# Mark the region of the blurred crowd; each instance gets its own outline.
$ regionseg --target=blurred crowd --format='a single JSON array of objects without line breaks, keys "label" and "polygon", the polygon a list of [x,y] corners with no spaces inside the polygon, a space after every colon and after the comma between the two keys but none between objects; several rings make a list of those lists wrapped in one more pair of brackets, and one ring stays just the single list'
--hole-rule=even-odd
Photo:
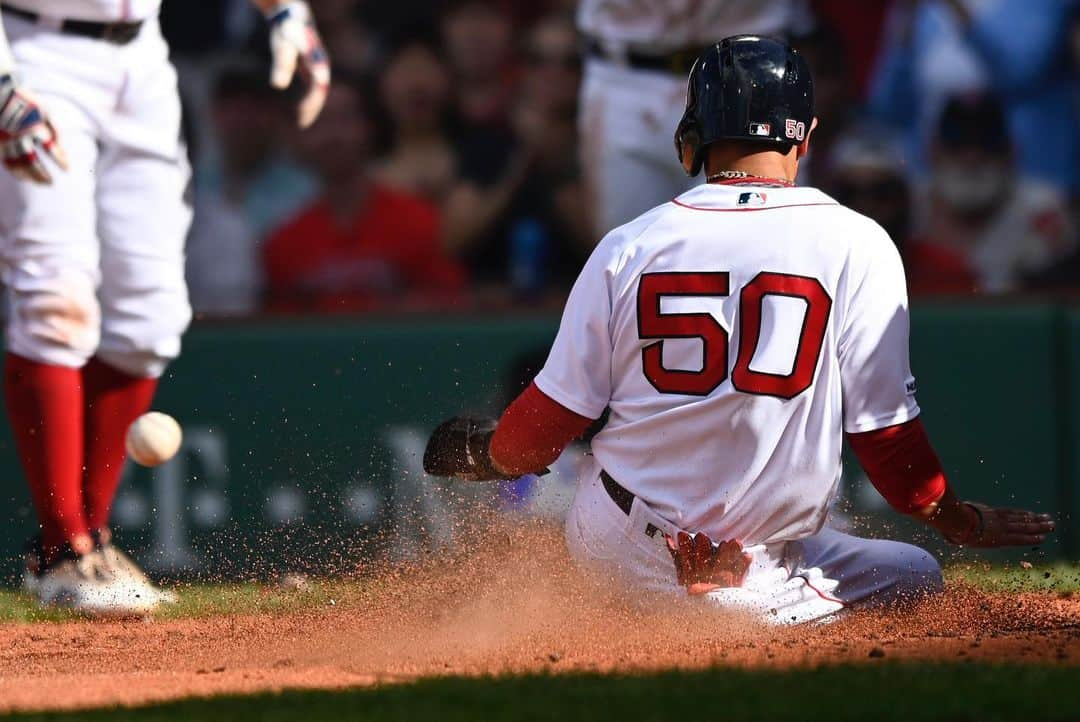
[{"label": "blurred crowd", "polygon": [[[597,177],[579,133],[579,95],[590,59],[588,37],[577,28],[575,0],[312,0],[312,4],[334,62],[334,82],[324,114],[309,131],[296,130],[287,98],[267,86],[261,19],[244,0],[165,1],[163,20],[180,74],[192,164],[195,219],[189,243],[188,274],[193,305],[199,315],[459,309],[559,304],[591,249],[607,229],[595,209],[596,183],[618,184],[624,179]],[[820,123],[800,179],[877,220],[893,236],[906,263],[912,294],[961,296],[1080,290],[1080,257],[1076,233],[1080,189],[1080,0],[880,0],[760,0],[755,6],[790,5],[783,34],[807,56],[815,75],[816,108]],[[666,147],[675,128],[662,128]]]}]

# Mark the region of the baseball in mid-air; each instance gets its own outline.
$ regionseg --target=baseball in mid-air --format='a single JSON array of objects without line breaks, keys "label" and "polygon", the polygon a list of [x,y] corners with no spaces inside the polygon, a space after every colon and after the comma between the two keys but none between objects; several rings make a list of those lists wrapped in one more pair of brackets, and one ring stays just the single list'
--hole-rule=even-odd
[{"label": "baseball in mid-air", "polygon": [[149,467],[160,465],[173,457],[179,449],[182,441],[181,425],[172,417],[162,412],[152,411],[139,416],[130,426],[126,438],[126,449],[130,458],[141,465]]}]

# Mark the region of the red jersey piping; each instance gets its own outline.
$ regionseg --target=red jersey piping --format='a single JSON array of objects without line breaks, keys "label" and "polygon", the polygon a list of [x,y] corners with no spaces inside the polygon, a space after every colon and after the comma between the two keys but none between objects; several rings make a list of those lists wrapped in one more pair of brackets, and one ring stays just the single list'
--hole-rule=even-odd
[{"label": "red jersey piping", "polygon": [[779,187],[784,188],[797,187],[794,182],[778,178],[769,178],[753,176],[749,176],[742,178],[734,178],[708,181],[709,184],[722,185],[753,185],[765,187]]},{"label": "red jersey piping", "polygon": [[735,212],[762,211],[785,208],[809,206],[836,206],[840,204],[834,202],[824,202],[802,203],[788,204],[765,207],[727,208],[707,208],[695,206],[682,202],[677,199],[673,199],[672,203],[681,207],[693,210],[712,212]]}]

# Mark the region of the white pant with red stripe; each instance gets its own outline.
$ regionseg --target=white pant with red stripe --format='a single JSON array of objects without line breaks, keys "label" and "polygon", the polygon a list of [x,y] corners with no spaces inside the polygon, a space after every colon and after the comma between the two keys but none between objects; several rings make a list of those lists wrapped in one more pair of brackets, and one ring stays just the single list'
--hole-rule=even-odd
[{"label": "white pant with red stripe", "polygon": [[[942,586],[941,568],[931,554],[915,546],[895,541],[862,539],[825,528],[817,534],[797,541],[747,547],[745,551],[753,557],[751,568],[742,587],[719,589],[704,595],[704,602],[751,612],[770,624],[796,624],[824,618],[852,605],[885,605],[939,591]],[[686,590],[678,584],[674,565],[663,536],[681,531],[646,505],[641,499],[635,499],[629,516],[613,502],[593,470],[584,476],[566,521],[566,538],[571,557],[600,583],[623,587],[631,595],[646,598],[656,595],[686,596]]]}]

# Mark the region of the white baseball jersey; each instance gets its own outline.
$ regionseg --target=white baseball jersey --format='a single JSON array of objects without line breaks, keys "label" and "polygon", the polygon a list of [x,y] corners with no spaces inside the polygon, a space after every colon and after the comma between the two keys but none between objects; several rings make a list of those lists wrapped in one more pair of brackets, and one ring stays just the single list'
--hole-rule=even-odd
[{"label": "white baseball jersey", "polygon": [[135,21],[144,20],[156,16],[160,8],[161,0],[4,0],[4,4],[9,5],[50,18],[72,19],[102,22]]},{"label": "white baseball jersey", "polygon": [[864,432],[908,421],[919,414],[908,358],[908,310],[905,278],[897,249],[881,227],[812,188],[704,184],[610,232],[592,254],[570,294],[551,354],[535,382],[542,392],[574,412],[596,419],[610,405],[610,421],[591,443],[597,463],[634,494],[678,527],[749,545],[801,539],[820,529],[839,480],[842,431]]},{"label": "white baseball jersey", "polygon": [[582,0],[578,10],[578,25],[582,32],[600,39],[660,50],[702,46],[738,33],[783,34],[795,19],[798,0],[763,2],[759,0]]}]

